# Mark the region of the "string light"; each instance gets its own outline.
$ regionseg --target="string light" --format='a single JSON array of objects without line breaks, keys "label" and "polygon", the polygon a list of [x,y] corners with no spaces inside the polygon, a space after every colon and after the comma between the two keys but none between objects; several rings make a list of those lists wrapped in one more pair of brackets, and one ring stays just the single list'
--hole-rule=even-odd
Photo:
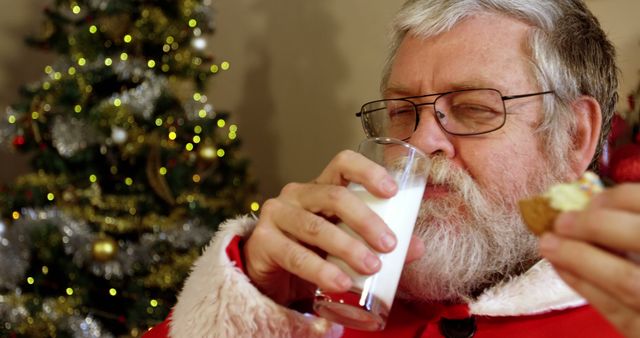
[{"label": "string light", "polygon": [[92,184],[93,183],[97,182],[97,176],[93,174],[91,176],[90,174],[89,180]]},{"label": "string light", "polygon": [[73,289],[69,287],[70,288],[66,288],[66,294],[70,296],[73,295],[74,291]]},{"label": "string light", "polygon": [[48,82],[44,82],[42,86],[43,89],[45,90],[49,90],[51,86],[52,85]]},{"label": "string light", "polygon": [[16,117],[12,115],[8,116],[8,121],[10,124],[14,124],[16,121]]},{"label": "string light", "polygon": [[127,186],[131,186],[133,183],[133,179],[129,177],[125,178],[125,183]]},{"label": "string light", "polygon": [[46,65],[44,70],[46,74],[50,74],[54,71],[53,70],[52,66],[48,65]]},{"label": "string light", "polygon": [[76,74],[76,68],[72,66],[68,68],[68,74],[72,76]]},{"label": "string light", "polygon": [[112,59],[110,58],[105,58],[104,64],[107,66],[111,66],[112,64]]},{"label": "string light", "polygon": [[193,94],[193,100],[196,101],[200,101],[202,97],[203,96],[199,93],[197,92]]},{"label": "string light", "polygon": [[31,116],[33,120],[37,120],[39,117],[39,113],[37,111],[33,111],[35,112],[32,112]]},{"label": "string light", "polygon": [[114,288],[110,288],[109,291],[109,295],[114,296],[118,295],[117,294],[117,290]]},{"label": "string light", "polygon": [[192,143],[188,143],[185,145],[185,149],[188,151],[192,151],[194,147]]},{"label": "string light", "polygon": [[128,54],[125,52],[124,52],[120,54],[120,60],[125,61],[128,59]]},{"label": "string light", "polygon": [[200,111],[199,109],[198,115],[200,118],[204,118],[207,117],[207,113],[205,109],[201,109]]},{"label": "string light", "polygon": [[201,179],[201,178],[198,174],[194,174],[196,175],[193,175],[192,179],[195,183],[199,183]]},{"label": "string light", "polygon": [[198,125],[197,124],[194,128],[194,132],[197,134],[200,134],[202,131],[202,127]]},{"label": "string light", "polygon": [[49,193],[47,194],[47,198],[49,201],[53,201],[55,199],[55,195],[53,193]]},{"label": "string light", "polygon": [[82,11],[81,10],[80,6],[76,5],[75,4],[72,8],[72,12],[77,15],[78,14]]},{"label": "string light", "polygon": [[14,220],[18,220],[20,217],[20,213],[17,211],[13,211],[12,213],[12,217]]},{"label": "string light", "polygon": [[98,30],[96,26],[95,25],[91,25],[89,28],[89,32],[92,34],[95,34]]},{"label": "string light", "polygon": [[162,126],[163,122],[164,121],[160,118],[156,118],[155,123],[155,125],[159,127]]},{"label": "string light", "polygon": [[157,307],[158,305],[158,301],[154,299],[151,299],[150,301],[150,305],[153,307]]},{"label": "string light", "polygon": [[218,72],[219,71],[219,67],[217,65],[213,64],[214,65],[211,65],[210,69],[211,73],[215,73],[214,74]]},{"label": "string light", "polygon": [[175,132],[171,131],[170,133],[169,131],[168,138],[171,140],[175,140],[177,136],[177,134]]},{"label": "string light", "polygon": [[223,119],[219,119],[217,122],[217,124],[219,128],[223,128],[226,124],[226,121]]},{"label": "string light", "polygon": [[196,135],[193,138],[193,142],[197,144],[201,141],[201,140],[200,136]]},{"label": "string light", "polygon": [[113,102],[114,106],[118,107],[121,106],[121,99],[117,98],[115,98]]},{"label": "string light", "polygon": [[226,71],[227,70],[230,68],[230,63],[226,61],[225,61],[221,63],[220,67],[221,69]]},{"label": "string light", "polygon": [[193,39],[192,43],[193,47],[199,50],[202,50],[206,48],[207,44],[205,39],[200,37],[198,38]]},{"label": "string light", "polygon": [[162,167],[160,168],[159,169],[159,174],[163,176],[167,174],[167,169],[166,167]]},{"label": "string light", "polygon": [[74,107],[74,111],[77,113],[80,113],[82,110],[82,106],[78,104],[79,105],[75,105]]},{"label": "string light", "polygon": [[253,212],[257,212],[259,210],[260,206],[258,202],[252,202],[250,206],[250,207]]},{"label": "string light", "polygon": [[156,64],[157,63],[153,60],[149,60],[147,63],[147,66],[150,68],[154,68]]},{"label": "string light", "polygon": [[166,43],[168,44],[172,44],[174,42],[174,38],[172,36],[168,36],[166,39]]},{"label": "string light", "polygon": [[132,41],[132,36],[128,34],[124,36],[123,41],[126,43],[131,43]]},{"label": "string light", "polygon": [[222,149],[218,149],[216,153],[217,156],[221,158],[225,155],[225,151]]},{"label": "string light", "polygon": [[27,278],[27,282],[29,285],[33,285],[35,281],[33,277],[29,277]]},{"label": "string light", "polygon": [[86,65],[86,59],[82,57],[80,57],[77,62],[79,64],[77,65],[84,66]]},{"label": "string light", "polygon": [[46,266],[42,266],[41,270],[44,275],[47,275],[49,271],[49,268]]},{"label": "string light", "polygon": [[193,28],[197,26],[197,20],[193,19],[190,19],[188,23],[189,27]]},{"label": "string light", "polygon": [[205,147],[200,150],[200,156],[206,159],[212,159],[215,155],[215,150],[211,147]]}]

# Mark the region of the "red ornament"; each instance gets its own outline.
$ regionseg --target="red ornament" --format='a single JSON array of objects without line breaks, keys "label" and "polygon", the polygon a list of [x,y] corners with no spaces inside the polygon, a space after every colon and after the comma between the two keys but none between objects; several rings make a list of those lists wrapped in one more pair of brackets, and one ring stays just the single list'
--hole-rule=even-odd
[{"label": "red ornament", "polygon": [[20,135],[18,135],[13,139],[13,143],[14,147],[20,147],[24,145],[26,141],[25,140],[24,136]]},{"label": "red ornament", "polygon": [[616,149],[611,159],[610,176],[616,183],[629,182],[640,182],[640,144],[629,143]]},{"label": "red ornament", "polygon": [[611,130],[608,137],[608,141],[614,146],[620,138],[629,130],[629,126],[625,119],[620,116],[617,112],[613,117],[611,124]]}]

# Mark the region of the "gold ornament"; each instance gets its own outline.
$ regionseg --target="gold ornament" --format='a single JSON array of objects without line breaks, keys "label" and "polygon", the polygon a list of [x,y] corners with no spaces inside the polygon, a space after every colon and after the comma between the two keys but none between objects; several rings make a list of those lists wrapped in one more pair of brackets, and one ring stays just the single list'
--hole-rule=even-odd
[{"label": "gold ornament", "polygon": [[94,241],[92,245],[92,255],[94,259],[100,262],[106,262],[114,258],[118,251],[118,246],[115,240],[108,236],[102,236]]},{"label": "gold ornament", "polygon": [[154,192],[161,198],[170,205],[175,205],[175,198],[164,176],[159,174],[159,170],[162,166],[161,161],[160,147],[156,145],[151,147],[147,161],[146,167],[147,179]]}]

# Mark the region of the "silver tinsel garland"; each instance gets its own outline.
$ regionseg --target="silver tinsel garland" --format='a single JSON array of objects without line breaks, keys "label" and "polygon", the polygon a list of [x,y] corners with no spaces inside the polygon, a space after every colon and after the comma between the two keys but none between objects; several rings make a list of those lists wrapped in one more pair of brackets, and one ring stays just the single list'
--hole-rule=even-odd
[{"label": "silver tinsel garland", "polygon": [[61,232],[65,253],[71,256],[72,261],[76,266],[85,268],[95,275],[106,279],[119,278],[133,275],[136,269],[161,261],[161,256],[152,249],[160,242],[165,242],[177,250],[183,250],[204,245],[213,234],[213,231],[202,225],[196,220],[185,220],[182,225],[170,230],[143,234],[138,243],[130,241],[121,240],[117,242],[118,250],[115,256],[107,262],[96,261],[92,255],[92,244],[101,237],[89,225],[85,220],[77,219],[69,216],[55,207],[43,209],[26,208],[22,210],[22,217],[9,226],[0,222],[0,267],[4,273],[0,275],[0,287],[8,289],[16,288],[24,278],[24,274],[29,265],[29,249],[33,241],[28,235],[34,229],[47,225],[54,226]]},{"label": "silver tinsel garland", "polygon": [[83,150],[89,146],[101,142],[104,137],[102,137],[85,121],[71,117],[57,116],[53,119],[51,130],[53,147],[54,146],[61,156],[68,158],[73,156],[79,151]]},{"label": "silver tinsel garland", "polygon": [[20,224],[8,224],[0,220],[0,272],[0,289],[15,289],[20,282],[22,281],[27,270],[30,256],[29,251],[29,242],[26,234],[20,232]]},{"label": "silver tinsel garland", "polygon": [[[52,323],[61,329],[72,333],[72,337],[77,338],[113,338],[113,335],[102,328],[101,324],[90,315],[83,317],[76,314],[70,316],[67,314],[56,311],[56,301],[53,299],[46,299],[41,302],[41,307],[39,312],[42,317],[37,320],[45,320]],[[16,305],[11,303],[8,296],[0,295],[0,323],[6,331],[16,330],[19,326],[24,324],[31,315],[31,314],[24,304]],[[42,335],[47,335],[43,331]]]},{"label": "silver tinsel garland", "polygon": [[[71,217],[55,207],[41,209],[27,208],[21,210],[21,217],[9,225],[0,221],[0,290],[13,290],[8,293],[0,293],[0,324],[11,331],[33,314],[22,304],[13,303],[9,300],[25,296],[19,286],[23,281],[30,262],[29,250],[33,245],[33,239],[28,235],[39,227],[54,226],[62,235],[62,240],[65,253],[70,256],[73,263],[88,270],[93,274],[107,279],[118,278],[135,273],[134,269],[162,262],[162,253],[155,252],[154,247],[161,242],[167,243],[176,250],[187,249],[204,245],[213,236],[213,231],[203,226],[198,220],[186,220],[182,225],[170,230],[147,233],[141,236],[139,242],[118,240],[118,253],[110,260],[106,262],[96,261],[92,256],[92,244],[99,238],[86,221]],[[112,337],[90,316],[82,317],[77,310],[72,316],[56,312],[54,299],[37,300],[42,307],[41,312],[59,328],[66,328],[73,333],[73,337]]]}]

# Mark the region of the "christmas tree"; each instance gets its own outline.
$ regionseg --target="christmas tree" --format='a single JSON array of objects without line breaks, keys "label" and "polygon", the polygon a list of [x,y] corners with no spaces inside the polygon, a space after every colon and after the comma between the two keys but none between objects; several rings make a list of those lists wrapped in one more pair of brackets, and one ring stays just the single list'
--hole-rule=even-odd
[{"label": "christmas tree", "polygon": [[239,144],[237,126],[229,123],[227,113],[216,111],[203,92],[209,78],[230,66],[225,62],[218,63],[207,51],[205,36],[214,31],[209,0],[56,0],[46,10],[43,31],[28,39],[29,45],[58,54],[56,63],[45,67],[42,79],[23,88],[17,103],[8,108],[0,122],[0,143],[31,155],[33,171],[0,190],[0,336],[27,337],[84,337],[137,336],[166,317],[191,264],[223,219],[259,208],[252,200],[255,186],[247,171],[247,161],[237,154]]}]

